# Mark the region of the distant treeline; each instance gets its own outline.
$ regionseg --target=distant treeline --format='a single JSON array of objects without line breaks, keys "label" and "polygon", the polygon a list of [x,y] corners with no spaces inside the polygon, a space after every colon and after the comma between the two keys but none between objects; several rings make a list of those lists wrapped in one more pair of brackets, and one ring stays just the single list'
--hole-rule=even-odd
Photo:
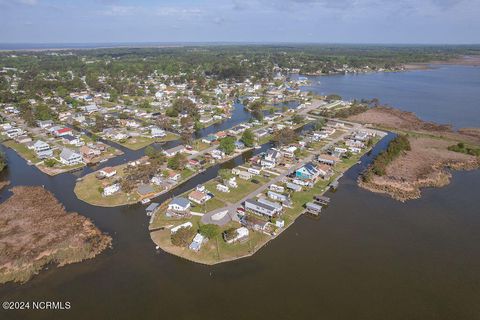
[{"label": "distant treeline", "polygon": [[382,176],[386,174],[386,169],[389,164],[403,152],[411,150],[411,147],[407,135],[397,135],[389,144],[386,150],[380,153],[366,171],[362,175],[362,179],[366,182],[370,181],[373,175]]}]

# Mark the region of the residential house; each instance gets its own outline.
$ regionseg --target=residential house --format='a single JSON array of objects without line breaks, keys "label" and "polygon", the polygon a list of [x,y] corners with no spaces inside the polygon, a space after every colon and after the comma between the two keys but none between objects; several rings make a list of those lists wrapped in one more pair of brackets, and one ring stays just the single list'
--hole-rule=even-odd
[{"label": "residential house", "polygon": [[287,181],[286,186],[287,188],[295,192],[299,192],[302,191],[302,186],[299,185],[294,183],[288,182]]},{"label": "residential house", "polygon": [[188,228],[186,229],[193,227],[193,224],[190,222],[187,222],[183,223],[170,229],[171,234],[175,234],[176,232],[182,228]]},{"label": "residential house", "polygon": [[244,180],[250,180],[253,176],[254,175],[250,172],[246,171],[240,171],[238,175],[239,177],[240,178]]},{"label": "residential house", "polygon": [[188,199],[191,201],[201,205],[208,201],[211,198],[207,193],[196,190],[194,190],[188,195]]},{"label": "residential house", "polygon": [[146,198],[154,195],[155,193],[154,189],[153,188],[150,184],[140,184],[137,188],[137,193],[139,194],[141,198]]},{"label": "residential house", "polygon": [[267,195],[270,199],[284,203],[289,201],[289,200],[288,196],[269,190],[267,193]]},{"label": "residential house", "polygon": [[241,227],[234,230],[234,236],[229,238],[226,238],[226,233],[224,233],[224,240],[229,244],[236,243],[234,242],[239,242],[243,241],[247,239],[249,235],[249,230],[245,227]]},{"label": "residential house", "polygon": [[53,121],[51,120],[41,120],[37,121],[38,128],[39,127],[43,129],[53,126]]},{"label": "residential house", "polygon": [[211,152],[211,156],[216,159],[220,160],[224,158],[225,158],[226,154],[222,150],[216,149]]},{"label": "residential house", "polygon": [[276,192],[281,192],[282,194],[285,190],[285,188],[281,186],[279,186],[275,184],[271,184],[269,187],[269,189]]},{"label": "residential house", "polygon": [[198,252],[200,249],[205,239],[205,237],[199,233],[197,233],[192,241],[193,242],[189,245],[189,249],[193,251]]},{"label": "residential house", "polygon": [[114,194],[120,190],[120,185],[119,183],[115,183],[115,184],[110,185],[104,188],[103,191],[103,196],[109,196]]},{"label": "residential house", "polygon": [[61,137],[64,143],[72,145],[79,146],[83,144],[83,143],[80,138],[77,137],[70,134],[64,134],[66,135],[62,135]]},{"label": "residential house", "polygon": [[319,172],[315,166],[311,163],[308,163],[296,170],[295,175],[298,179],[305,180],[314,180],[319,176]]},{"label": "residential house", "polygon": [[336,157],[326,154],[320,154],[322,155],[318,155],[317,160],[318,162],[333,166],[334,165],[340,160],[338,159],[340,158]]},{"label": "residential house", "polygon": [[245,209],[254,213],[258,215],[270,217],[272,217],[276,216],[279,212],[277,208],[267,204],[263,203],[260,202],[254,199],[247,199],[245,202]]},{"label": "residential house", "polygon": [[333,174],[334,173],[332,168],[330,165],[324,164],[320,164],[316,167],[319,173],[319,176],[323,178],[324,179],[329,179]]},{"label": "residential house", "polygon": [[98,172],[104,177],[106,177],[108,178],[113,176],[116,175],[117,171],[112,167],[106,167],[102,169]]},{"label": "residential house", "polygon": [[168,157],[172,157],[179,153],[185,152],[185,147],[183,145],[179,145],[179,146],[174,147],[170,149],[164,150],[163,153]]},{"label": "residential house", "polygon": [[159,203],[152,202],[146,209],[147,216],[151,216],[159,209],[160,205]]},{"label": "residential house", "polygon": [[217,190],[221,192],[227,193],[231,192],[230,191],[229,187],[222,184],[217,184],[216,187]]},{"label": "residential house", "polygon": [[185,213],[189,211],[191,205],[188,199],[187,199],[183,197],[176,197],[170,202],[168,206],[168,210],[169,210],[180,213]]},{"label": "residential house", "polygon": [[150,133],[152,138],[161,138],[166,136],[166,134],[165,130],[161,129],[157,127],[152,127]]},{"label": "residential house", "polygon": [[72,150],[67,148],[63,148],[60,154],[60,162],[65,165],[74,165],[79,164],[83,162],[83,159],[81,155],[76,152]]}]

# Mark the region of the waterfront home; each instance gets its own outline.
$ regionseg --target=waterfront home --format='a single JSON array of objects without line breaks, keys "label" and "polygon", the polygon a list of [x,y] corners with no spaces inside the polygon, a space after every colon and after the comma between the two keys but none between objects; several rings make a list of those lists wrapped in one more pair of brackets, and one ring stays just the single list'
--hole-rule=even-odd
[{"label": "waterfront home", "polygon": [[215,159],[221,160],[221,159],[225,158],[226,155],[225,152],[218,149],[216,149],[211,152],[211,156]]},{"label": "waterfront home", "polygon": [[154,138],[161,138],[166,136],[166,134],[165,130],[161,129],[157,127],[152,127],[150,133],[151,137]]},{"label": "waterfront home", "polygon": [[190,222],[187,222],[183,223],[170,229],[171,234],[175,234],[176,232],[182,228],[188,228],[186,229],[193,227],[193,224]]},{"label": "waterfront home", "polygon": [[198,252],[200,249],[205,239],[205,237],[199,233],[197,233],[193,239],[191,244],[189,245],[189,249],[193,251]]},{"label": "waterfront home", "polygon": [[355,154],[356,154],[360,153],[362,149],[357,147],[349,147],[349,149],[348,147],[349,151]]},{"label": "waterfront home", "polygon": [[228,193],[230,192],[230,190],[228,186],[221,184],[217,184],[216,187],[217,190],[221,192]]},{"label": "waterfront home", "polygon": [[296,170],[295,174],[296,178],[303,180],[312,180],[316,179],[319,175],[320,174],[316,167],[311,163],[308,163]]},{"label": "waterfront home", "polygon": [[196,190],[193,190],[193,191],[189,193],[188,198],[191,201],[201,205],[208,201],[211,198],[207,193]]},{"label": "waterfront home", "polygon": [[74,165],[79,164],[83,162],[83,159],[81,155],[70,149],[66,148],[63,148],[60,154],[60,162],[65,165]]},{"label": "waterfront home", "polygon": [[102,169],[99,172],[102,176],[108,178],[113,176],[118,172],[112,167],[106,167]]},{"label": "waterfront home", "polygon": [[308,212],[315,214],[319,214],[321,211],[322,207],[319,205],[312,202],[309,202],[305,205]]},{"label": "waterfront home", "polygon": [[247,239],[249,235],[249,230],[245,227],[241,227],[234,230],[233,234],[227,234],[227,232],[224,232],[223,235],[224,240],[229,244],[231,244],[237,242],[241,242]]},{"label": "waterfront home", "polygon": [[201,141],[205,143],[210,144],[217,140],[217,136],[213,134],[211,134],[203,138],[202,139]]},{"label": "waterfront home", "polygon": [[345,142],[345,144],[349,147],[364,148],[365,146],[365,144],[361,141],[354,140],[350,139],[347,139]]},{"label": "waterfront home", "polygon": [[159,208],[160,204],[154,202],[150,204],[146,209],[147,216],[152,216]]},{"label": "waterfront home", "polygon": [[153,188],[150,184],[140,184],[137,188],[137,193],[138,193],[140,197],[145,198],[152,196],[156,193],[155,192]]},{"label": "waterfront home", "polygon": [[294,158],[295,156],[295,152],[298,148],[295,146],[287,146],[289,147],[284,147],[282,150],[283,156],[287,158]]},{"label": "waterfront home", "polygon": [[267,231],[269,224],[269,222],[262,220],[250,215],[246,215],[242,217],[240,221],[241,225],[245,227],[256,231],[265,232]]},{"label": "waterfront home", "polygon": [[158,186],[163,184],[164,183],[164,179],[160,175],[157,175],[153,176],[150,180],[150,182]]},{"label": "waterfront home", "polygon": [[247,199],[244,205],[246,210],[254,213],[261,216],[272,217],[276,216],[279,211],[276,207],[263,203],[260,202],[254,199]]},{"label": "waterfront home", "polygon": [[120,190],[120,184],[118,183],[107,186],[103,189],[103,196],[109,196],[114,194]]},{"label": "waterfront home", "polygon": [[334,173],[332,167],[326,164],[320,164],[316,167],[319,173],[319,176],[323,178],[323,179],[327,179],[331,177],[333,174]]},{"label": "waterfront home", "polygon": [[80,153],[85,161],[89,162],[90,161],[95,157],[100,155],[101,154],[101,150],[97,149],[87,146],[82,146],[80,149]]},{"label": "waterfront home", "polygon": [[318,155],[317,160],[318,162],[333,166],[334,165],[339,161],[339,158],[337,157],[326,154],[320,154],[322,155]]},{"label": "waterfront home", "polygon": [[49,144],[41,140],[37,140],[30,148],[31,149],[38,153],[39,152],[49,150],[51,149]]},{"label": "waterfront home", "polygon": [[177,153],[181,153],[185,151],[185,147],[183,145],[179,145],[179,146],[174,147],[170,149],[164,150],[163,153],[168,157],[172,157],[176,155]]},{"label": "waterfront home", "polygon": [[276,162],[265,159],[261,159],[260,166],[261,164],[262,168],[271,169],[275,167],[276,166]]},{"label": "waterfront home", "polygon": [[188,199],[187,199],[183,197],[176,197],[170,202],[168,206],[168,210],[172,210],[172,211],[184,213],[188,211],[189,210],[191,205]]},{"label": "waterfront home", "polygon": [[277,212],[281,212],[283,209],[282,205],[276,202],[271,201],[265,198],[260,197],[257,201],[260,203],[267,205],[274,208]]},{"label": "waterfront home", "polygon": [[268,150],[267,149],[266,155],[265,153],[264,159],[275,163],[280,159],[282,155],[281,154],[277,149],[272,148]]},{"label": "waterfront home", "polygon": [[369,136],[368,132],[363,131],[359,131],[354,135],[353,139],[359,141],[363,142],[367,140],[368,140]]},{"label": "waterfront home", "polygon": [[171,171],[169,170],[167,174],[167,178],[172,181],[177,182],[181,179],[181,174],[177,172],[173,171]]},{"label": "waterfront home", "polygon": [[238,167],[233,168],[231,169],[231,173],[234,175],[239,175],[241,171]]}]

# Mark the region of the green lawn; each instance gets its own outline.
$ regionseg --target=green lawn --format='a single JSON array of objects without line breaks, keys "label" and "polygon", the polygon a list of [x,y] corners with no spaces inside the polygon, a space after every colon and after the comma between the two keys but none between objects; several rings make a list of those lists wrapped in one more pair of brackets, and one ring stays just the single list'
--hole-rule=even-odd
[{"label": "green lawn", "polygon": [[124,142],[117,142],[121,145],[129,149],[134,150],[138,150],[143,148],[153,143],[158,142],[165,142],[179,139],[178,135],[171,133],[167,133],[166,137],[161,138],[157,138],[155,139],[141,136],[137,137],[133,137],[128,139]]},{"label": "green lawn", "polygon": [[40,161],[36,156],[35,152],[34,151],[27,148],[25,144],[18,143],[13,140],[9,140],[3,142],[4,145],[14,150],[23,158],[34,163]]},{"label": "green lawn", "polygon": [[[205,203],[206,204],[201,205],[191,202],[192,204],[192,209],[191,209],[193,212],[204,213],[210,212],[220,208],[225,207],[225,203],[220,200],[216,197],[213,197]],[[190,193],[190,191],[184,195],[188,198],[188,193]]]},{"label": "green lawn", "polygon": [[254,180],[255,179],[259,181],[258,185],[250,181],[245,180],[238,178],[236,179],[238,186],[236,189],[230,188],[230,192],[228,193],[221,192],[216,189],[216,186],[219,182],[215,180],[211,180],[205,184],[205,187],[219,199],[225,202],[234,203],[240,200],[252,192],[260,187],[268,181],[267,179],[259,176],[254,176]]}]

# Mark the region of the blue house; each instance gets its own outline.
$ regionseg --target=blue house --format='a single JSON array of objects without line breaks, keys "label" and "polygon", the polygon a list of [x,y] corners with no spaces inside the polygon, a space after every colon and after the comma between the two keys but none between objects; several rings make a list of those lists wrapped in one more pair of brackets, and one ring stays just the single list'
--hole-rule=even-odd
[{"label": "blue house", "polygon": [[297,169],[295,174],[297,178],[303,180],[307,180],[311,179],[311,180],[315,179],[319,176],[319,172],[316,168],[312,163],[307,163],[302,167],[298,169]]}]

